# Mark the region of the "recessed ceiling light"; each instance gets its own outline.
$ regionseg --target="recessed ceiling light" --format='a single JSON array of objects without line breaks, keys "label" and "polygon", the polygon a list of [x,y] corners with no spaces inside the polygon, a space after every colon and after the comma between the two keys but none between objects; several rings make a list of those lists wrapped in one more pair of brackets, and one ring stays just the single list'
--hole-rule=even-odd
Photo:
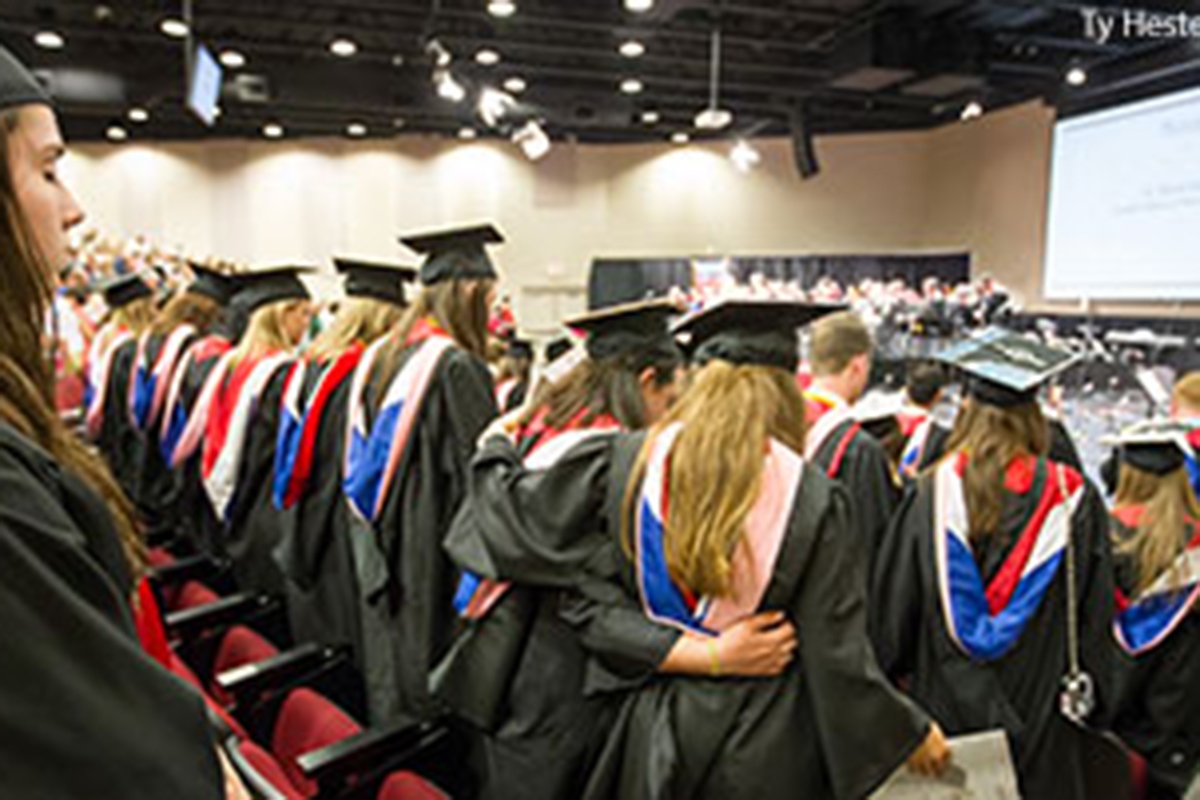
[{"label": "recessed ceiling light", "polygon": [[347,125],[346,130],[347,135],[351,137],[361,137],[366,136],[368,130],[365,124],[356,122]]},{"label": "recessed ceiling light", "polygon": [[526,81],[522,78],[517,76],[512,76],[505,80],[503,84],[504,89],[510,93],[517,94],[524,92],[527,87]]},{"label": "recessed ceiling light", "polygon": [[511,0],[490,0],[487,5],[487,9],[490,14],[497,17],[504,18],[512,16],[517,11],[516,3]]},{"label": "recessed ceiling light", "polygon": [[645,47],[640,41],[634,40],[629,40],[622,43],[618,49],[620,54],[627,58],[637,58],[642,56],[645,52]]},{"label": "recessed ceiling light", "polygon": [[653,8],[654,0],[624,0],[624,6],[626,10],[637,13],[642,13],[648,11]]},{"label": "recessed ceiling light", "polygon": [[282,138],[285,132],[282,125],[275,123],[268,123],[263,126],[262,131],[264,137],[271,139],[277,139]]},{"label": "recessed ceiling light", "polygon": [[637,94],[643,91],[643,85],[641,80],[631,78],[623,80],[620,86],[621,93],[630,94]]},{"label": "recessed ceiling light", "polygon": [[188,25],[184,22],[176,18],[166,18],[161,21],[159,28],[162,33],[173,38],[184,38],[188,36],[190,32]]},{"label": "recessed ceiling light", "polygon": [[393,67],[399,68],[404,66],[406,62],[405,57],[402,53],[397,53],[392,56],[391,62]]},{"label": "recessed ceiling light", "polygon": [[128,140],[128,133],[125,128],[118,125],[110,125],[106,130],[106,136],[110,141],[121,142]]},{"label": "recessed ceiling light", "polygon": [[36,33],[33,39],[36,45],[44,49],[55,50],[62,49],[65,45],[65,38],[58,32],[51,30],[43,30]]},{"label": "recessed ceiling light", "polygon": [[481,65],[488,66],[493,66],[500,62],[501,58],[499,53],[495,50],[484,48],[476,52],[474,57],[476,62]]},{"label": "recessed ceiling light", "polygon": [[225,67],[231,69],[237,69],[245,66],[247,60],[244,54],[239,51],[231,49],[227,49],[220,52],[219,57],[220,63]]},{"label": "recessed ceiling light", "polygon": [[332,40],[329,45],[330,52],[340,57],[347,58],[355,55],[358,51],[358,46],[353,40],[343,37]]},{"label": "recessed ceiling light", "polygon": [[680,131],[672,134],[671,138],[671,142],[679,145],[688,143],[690,139],[689,135],[685,132]]},{"label": "recessed ceiling light", "polygon": [[661,117],[659,112],[654,110],[647,110],[642,112],[641,117],[641,121],[645,124],[651,125],[656,124],[660,121]]},{"label": "recessed ceiling light", "polygon": [[133,107],[128,112],[128,117],[132,122],[139,123],[144,123],[148,121],[150,117],[149,113],[145,108],[139,107]]},{"label": "recessed ceiling light", "polygon": [[478,135],[475,129],[468,127],[463,127],[458,132],[458,138],[465,140],[475,139]]},{"label": "recessed ceiling light", "polygon": [[1087,82],[1088,78],[1087,72],[1081,67],[1076,66],[1071,68],[1066,74],[1065,79],[1068,84],[1074,86],[1082,86]]},{"label": "recessed ceiling light", "polygon": [[407,122],[404,118],[398,117],[392,119],[392,124],[393,128],[400,129],[406,126]]},{"label": "recessed ceiling light", "polygon": [[960,115],[961,120],[965,122],[982,116],[984,112],[983,106],[978,101],[970,101],[963,109]]}]

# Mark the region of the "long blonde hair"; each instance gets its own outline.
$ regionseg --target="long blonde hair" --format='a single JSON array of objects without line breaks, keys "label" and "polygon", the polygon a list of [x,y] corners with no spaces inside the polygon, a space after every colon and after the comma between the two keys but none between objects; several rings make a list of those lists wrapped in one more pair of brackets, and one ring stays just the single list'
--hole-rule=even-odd
[{"label": "long blonde hair", "polygon": [[317,361],[324,361],[335,357],[357,343],[370,343],[387,333],[399,323],[405,312],[405,307],[381,300],[369,298],[351,298],[342,303],[334,320],[309,346],[308,354]]},{"label": "long blonde hair", "polygon": [[[1134,567],[1135,595],[1145,591],[1163,574],[1172,568],[1186,544],[1183,533],[1190,528],[1194,532],[1200,517],[1200,507],[1189,481],[1186,469],[1181,467],[1165,475],[1158,475],[1122,462],[1113,509],[1125,507],[1141,507],[1142,511],[1133,537],[1115,543],[1117,553],[1130,559]],[[1182,575],[1176,566],[1171,575],[1171,587],[1178,590],[1188,576]]]},{"label": "long blonde hair", "polygon": [[757,500],[761,486],[765,452],[772,437],[797,452],[804,452],[806,405],[791,372],[773,367],[734,364],[716,359],[702,368],[681,400],[651,430],[640,452],[624,496],[622,538],[627,554],[632,552],[632,518],[654,440],[671,423],[684,424],[672,449],[668,478],[671,499],[664,522],[664,546],[671,578],[700,596],[724,596],[730,592],[732,559],[747,518]]},{"label": "long blonde hair", "polygon": [[135,335],[139,335],[154,323],[157,311],[152,297],[147,296],[110,311],[106,320],[116,326],[124,327]]},{"label": "long blonde hair", "polygon": [[296,346],[288,339],[283,326],[283,317],[297,307],[310,301],[304,299],[281,302],[277,302],[256,310],[251,314],[245,332],[237,346],[233,360],[239,362],[273,353],[293,350]]},{"label": "long blonde hair", "polygon": [[966,503],[970,528],[969,538],[974,541],[986,538],[999,530],[1003,511],[1003,489],[1008,467],[1017,457],[1045,455],[1049,449],[1049,426],[1036,401],[1005,409],[969,397],[961,408],[946,446],[947,457],[953,457],[959,451],[965,450],[969,455],[963,478]]}]

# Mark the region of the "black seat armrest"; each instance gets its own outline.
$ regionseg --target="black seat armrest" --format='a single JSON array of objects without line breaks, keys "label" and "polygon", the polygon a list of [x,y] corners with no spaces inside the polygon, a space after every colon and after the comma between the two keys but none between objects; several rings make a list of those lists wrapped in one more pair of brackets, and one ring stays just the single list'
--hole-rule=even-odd
[{"label": "black seat armrest", "polygon": [[212,603],[176,611],[165,615],[164,622],[169,635],[185,640],[193,640],[203,633],[235,624],[265,613],[278,606],[278,601],[266,594],[239,593],[218,600]]},{"label": "black seat armrest", "polygon": [[215,559],[205,553],[180,558],[171,563],[151,568],[148,572],[151,581],[162,587],[171,586],[179,586],[191,580],[206,582],[228,569],[228,561]]},{"label": "black seat armrest", "polygon": [[316,674],[328,671],[338,664],[349,660],[345,649],[320,645],[313,643],[306,643],[269,658],[222,672],[215,676],[215,683],[232,698],[237,708],[246,709],[258,703],[265,695],[286,691],[305,683]]}]

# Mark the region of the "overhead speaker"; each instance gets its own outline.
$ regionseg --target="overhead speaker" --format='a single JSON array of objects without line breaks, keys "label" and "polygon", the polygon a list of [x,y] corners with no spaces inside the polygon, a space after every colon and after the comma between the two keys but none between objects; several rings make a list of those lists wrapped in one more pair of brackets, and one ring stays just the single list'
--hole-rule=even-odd
[{"label": "overhead speaker", "polygon": [[794,162],[801,178],[807,180],[819,174],[820,168],[815,152],[808,117],[804,110],[797,108],[790,113],[790,125]]}]

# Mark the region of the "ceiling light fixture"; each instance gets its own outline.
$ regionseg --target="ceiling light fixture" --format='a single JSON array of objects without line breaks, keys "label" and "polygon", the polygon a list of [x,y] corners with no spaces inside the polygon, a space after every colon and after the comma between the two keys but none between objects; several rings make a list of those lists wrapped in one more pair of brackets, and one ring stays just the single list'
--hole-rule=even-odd
[{"label": "ceiling light fixture", "polygon": [[760,163],[761,159],[760,153],[744,139],[739,139],[730,152],[730,157],[737,169],[742,172],[747,172]]},{"label": "ceiling light fixture", "polygon": [[440,97],[454,103],[460,102],[466,98],[466,90],[453,76],[447,69],[438,69],[434,75],[434,82],[437,93]]},{"label": "ceiling light fixture", "polygon": [[493,66],[499,63],[501,59],[500,54],[495,50],[484,48],[476,52],[474,58],[477,63],[484,66]]},{"label": "ceiling light fixture", "polygon": [[686,132],[680,131],[672,134],[670,138],[671,142],[678,145],[687,144],[690,140],[689,136]]},{"label": "ceiling light fixture", "polygon": [[527,87],[527,83],[523,78],[516,76],[512,76],[505,80],[502,87],[511,94],[519,94],[525,91]]},{"label": "ceiling light fixture", "polygon": [[481,91],[478,102],[477,109],[480,116],[489,127],[497,127],[504,116],[516,106],[516,102],[512,96],[506,93],[490,87],[486,87]]},{"label": "ceiling light fixture", "polygon": [[630,78],[622,81],[620,85],[620,92],[627,94],[637,94],[642,92],[644,87],[641,81],[637,79]]},{"label": "ceiling light fixture", "polygon": [[517,10],[516,3],[511,0],[489,0],[487,7],[488,12],[493,16],[500,18],[506,18],[512,16]]},{"label": "ceiling light fixture", "polygon": [[141,107],[134,107],[129,110],[127,115],[130,121],[137,123],[144,123],[148,121],[150,117],[148,110]]},{"label": "ceiling light fixture", "polygon": [[57,50],[62,49],[65,45],[65,38],[58,32],[51,30],[41,30],[36,33],[33,38],[34,43],[39,47],[50,50]]},{"label": "ceiling light fixture", "polygon": [[110,141],[117,142],[122,142],[128,140],[128,133],[126,129],[118,125],[110,125],[106,130],[106,136]]},{"label": "ceiling light fixture", "polygon": [[231,49],[227,49],[220,52],[218,57],[221,64],[225,67],[231,69],[238,69],[245,66],[247,60],[244,54],[239,51]]},{"label": "ceiling light fixture", "polygon": [[642,112],[641,117],[642,123],[649,125],[657,124],[660,120],[661,116],[659,112],[654,110],[647,110]]},{"label": "ceiling light fixture", "polygon": [[640,41],[634,40],[627,40],[620,45],[618,49],[619,53],[624,57],[632,59],[641,57],[645,52],[645,47]]},{"label": "ceiling light fixture", "polygon": [[1074,66],[1068,70],[1065,76],[1065,80],[1069,85],[1078,87],[1084,85],[1088,79],[1088,74],[1082,67]]},{"label": "ceiling light fixture", "polygon": [[358,138],[365,137],[368,131],[366,124],[358,122],[352,122],[346,126],[346,134],[351,137]]},{"label": "ceiling light fixture", "polygon": [[446,67],[451,63],[453,56],[439,40],[435,39],[431,39],[426,46],[426,51],[434,60],[436,66],[442,68]]},{"label": "ceiling light fixture", "polygon": [[345,58],[354,56],[358,51],[358,45],[352,40],[344,37],[340,37],[330,42],[329,47],[330,52],[337,56]]},{"label": "ceiling light fixture", "polygon": [[269,139],[278,139],[283,137],[285,132],[283,126],[277,123],[266,123],[262,129],[262,134]]},{"label": "ceiling light fixture", "polygon": [[551,149],[551,140],[539,122],[535,120],[531,120],[512,134],[512,141],[518,145],[529,160],[536,161],[548,154]]},{"label": "ceiling light fixture", "polygon": [[654,4],[654,0],[624,0],[624,6],[627,11],[638,13],[643,13],[652,9]]},{"label": "ceiling light fixture", "polygon": [[703,130],[721,130],[733,122],[733,116],[731,112],[719,107],[719,79],[721,60],[721,34],[719,29],[714,28],[711,39],[710,78],[710,85],[709,106],[696,115],[694,123],[697,128]]},{"label": "ceiling light fixture", "polygon": [[478,136],[477,132],[474,128],[468,127],[463,127],[458,132],[458,138],[464,140],[473,140]]},{"label": "ceiling light fixture", "polygon": [[964,122],[981,117],[984,112],[982,104],[977,101],[971,101],[963,108],[960,115],[960,119]]},{"label": "ceiling light fixture", "polygon": [[173,38],[185,38],[189,35],[190,30],[187,24],[181,20],[176,18],[165,18],[160,22],[159,29],[163,34]]}]

